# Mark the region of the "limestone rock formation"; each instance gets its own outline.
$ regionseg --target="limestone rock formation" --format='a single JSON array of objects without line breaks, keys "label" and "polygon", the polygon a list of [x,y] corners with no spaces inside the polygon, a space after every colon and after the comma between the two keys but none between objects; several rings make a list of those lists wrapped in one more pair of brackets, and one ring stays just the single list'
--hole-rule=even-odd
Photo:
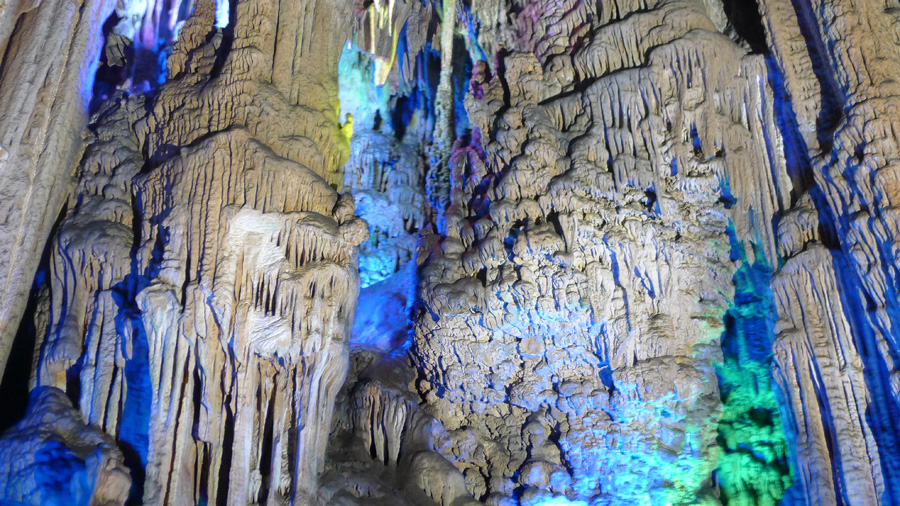
[{"label": "limestone rock formation", "polygon": [[[414,353],[426,375],[418,385],[436,414],[472,448],[461,455],[459,465],[471,471],[480,492],[498,502],[525,488],[521,502],[534,505],[557,496],[637,503],[647,494],[655,501],[682,503],[705,493],[717,451],[714,434],[720,407],[713,363],[722,359],[716,343],[723,330],[721,320],[732,292],[727,231],[729,223],[720,193],[729,171],[753,168],[754,139],[765,139],[758,123],[744,119],[760,106],[743,102],[714,107],[714,97],[758,97],[767,91],[742,75],[762,69],[758,58],[740,58],[738,48],[716,30],[700,6],[674,5],[596,27],[597,37],[574,56],[591,63],[580,68],[542,64],[532,53],[509,53],[503,60],[504,72],[493,77],[475,74],[481,96],[467,98],[467,109],[476,133],[456,157],[446,237],[424,238],[423,311],[418,321]],[[595,56],[605,35],[620,37],[625,24],[645,23],[625,33],[643,33],[673,10],[686,23],[681,29],[638,44],[632,53],[613,58]],[[714,54],[731,49],[737,57],[715,64]],[[591,82],[582,92],[570,93],[577,76]]]},{"label": "limestone rock formation", "polygon": [[131,487],[131,478],[113,438],[95,427],[87,425],[81,413],[73,407],[63,392],[53,387],[38,387],[32,391],[29,408],[24,418],[0,438],[0,454],[15,458],[4,458],[0,467],[0,503],[7,504],[45,506],[109,506],[124,505]]},{"label": "limestone rock formation", "polygon": [[444,426],[421,409],[415,396],[406,390],[411,370],[400,361],[380,358],[379,353],[364,351],[354,354],[347,386],[339,397],[339,403],[344,407],[336,412],[327,470],[323,476],[319,495],[320,503],[355,505],[384,504],[414,504],[449,506],[471,506],[479,503],[473,499],[464,476],[445,456],[450,446],[450,437]]},{"label": "limestone rock formation", "polygon": [[[263,57],[260,49],[297,34],[297,24],[277,23],[279,6],[262,9],[248,1],[238,6],[237,21],[228,35],[215,26],[215,4],[199,2],[169,57],[169,80],[151,103],[138,95],[119,95],[106,104],[94,121],[92,140],[81,165],[81,184],[74,204],[60,228],[53,254],[48,332],[39,349],[36,384],[57,386],[78,399],[87,418],[131,448],[144,475],[137,496],[143,504],[180,504],[224,500],[232,503],[305,501],[314,496],[333,404],[347,370],[347,344],[358,288],[355,247],[366,238],[366,225],[353,215],[353,200],[333,189],[342,153],[334,103],[339,43],[327,43],[348,23],[333,6],[324,7],[306,39],[280,45],[280,52]],[[309,66],[320,42],[333,56],[314,73]],[[214,110],[220,119],[213,124],[205,120]],[[293,78],[290,67],[304,68],[304,73]],[[205,470],[188,475],[184,466]]]},{"label": "limestone rock formation", "polygon": [[30,411],[0,439],[0,477],[6,500],[27,504],[432,505],[781,504],[900,504],[900,301],[898,196],[900,8],[877,0],[365,0],[85,0],[73,3],[43,0],[0,5],[0,174],[3,178],[0,372],[13,345],[32,354]]},{"label": "limestone rock formation", "polygon": [[44,247],[72,185],[72,173],[81,149],[81,133],[88,120],[87,107],[91,92],[91,86],[102,48],[102,25],[116,3],[112,0],[89,0],[82,2],[63,0],[11,0],[0,5],[0,53],[4,54],[0,77],[0,175],[3,181],[0,197],[0,258],[4,259],[0,273],[0,371],[4,370]]}]

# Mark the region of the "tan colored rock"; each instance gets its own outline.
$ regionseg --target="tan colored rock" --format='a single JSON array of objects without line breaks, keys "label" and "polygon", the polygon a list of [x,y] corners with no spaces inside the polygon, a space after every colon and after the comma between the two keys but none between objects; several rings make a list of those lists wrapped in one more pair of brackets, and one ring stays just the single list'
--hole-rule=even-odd
[{"label": "tan colored rock", "polygon": [[378,356],[372,352],[365,351],[354,354],[346,394],[339,397],[343,410],[336,413],[335,431],[332,435],[327,471],[323,477],[319,495],[320,504],[395,504],[399,500],[403,503],[442,506],[468,506],[476,503],[467,487],[467,477],[450,462],[444,453],[449,449],[450,436],[441,423],[421,409],[414,394],[405,391],[402,379],[409,375],[408,366]]},{"label": "tan colored rock", "polygon": [[[518,497],[526,505],[558,498],[634,503],[651,499],[679,503],[715,495],[709,481],[718,453],[715,430],[720,404],[713,363],[721,360],[718,341],[724,328],[721,320],[733,290],[727,230],[731,215],[741,234],[755,233],[770,237],[764,251],[776,255],[769,221],[739,211],[762,210],[761,217],[784,208],[790,187],[782,158],[761,156],[779,132],[772,126],[765,66],[717,31],[704,2],[661,2],[651,8],[621,5],[618,14],[591,11],[593,4],[533,5],[535,25],[516,24],[510,39],[534,32],[534,46],[521,45],[502,58],[502,72],[492,77],[480,66],[472,80],[484,97],[467,96],[467,112],[480,139],[454,156],[451,203],[442,235],[423,238],[420,294],[424,302],[417,321],[413,357],[423,373],[417,385],[433,414],[451,430],[452,459],[459,469],[483,476],[468,483],[496,504]],[[731,213],[725,206],[730,182],[740,204]],[[562,55],[573,52],[571,67]]]},{"label": "tan colored rock", "polygon": [[900,66],[895,27],[896,10],[880,2],[811,2],[808,9],[795,11],[789,2],[767,0],[759,5],[768,38],[785,79],[785,93],[792,98],[786,113],[793,116],[802,141],[793,147],[800,166],[794,179],[801,182],[798,202],[777,226],[785,264],[772,282],[779,306],[779,336],[776,350],[781,384],[791,402],[791,415],[796,425],[798,465],[803,471],[805,501],[814,502],[843,502],[849,504],[886,504],[898,501],[895,457],[900,438],[891,421],[900,393],[896,321],[897,240],[895,154],[898,150],[896,82],[893,77]]},{"label": "tan colored rock", "polygon": [[116,3],[111,0],[93,0],[77,3],[66,0],[14,0],[0,5],[0,51],[4,55],[0,78],[0,176],[3,182],[0,192],[0,280],[0,372],[4,369],[45,244],[73,185],[72,172],[82,148],[81,132],[87,122],[91,86],[102,47],[101,27]]},{"label": "tan colored rock", "polygon": [[[182,31],[169,62],[170,80],[147,107],[140,97],[118,98],[96,119],[95,137],[82,164],[83,176],[77,202],[56,239],[49,336],[42,342],[37,383],[56,385],[80,396],[81,409],[91,421],[136,447],[145,457],[143,504],[228,503],[313,504],[334,403],[348,366],[348,339],[359,289],[356,246],[368,236],[365,223],[353,216],[353,199],[337,193],[346,147],[337,126],[336,59],[353,19],[334,2],[303,14],[308,5],[237,3],[232,41],[215,27],[215,3],[200,1]],[[75,370],[81,371],[75,384],[66,378]]]},{"label": "tan colored rock", "polygon": [[[899,9],[877,0],[758,0],[759,19],[743,3],[714,0],[512,1],[423,3],[415,0],[195,2],[189,20],[181,1],[63,2],[11,1],[0,7],[0,174],[6,173],[0,305],[1,371],[49,228],[70,195],[51,248],[50,283],[35,294],[37,338],[33,384],[55,419],[31,413],[9,440],[36,459],[49,439],[78,450],[47,461],[79,472],[60,481],[74,493],[119,505],[127,492],[114,439],[134,452],[144,504],[472,504],[717,503],[731,500],[718,455],[746,451],[749,457],[726,462],[765,467],[776,484],[752,483],[750,470],[736,472],[740,497],[780,498],[794,477],[787,500],[816,504],[891,504],[900,500],[900,434],[894,424],[900,398],[898,227]],[[752,295],[777,314],[761,315],[750,333],[758,364],[744,364],[756,393],[780,401],[785,426],[765,425],[752,437],[772,437],[773,456],[753,453],[738,440],[719,446],[723,393],[716,378],[729,322],[745,306],[735,285],[750,263],[772,288]],[[120,92],[104,104],[91,124],[74,194],[70,170],[79,154],[87,87],[103,41],[99,29],[114,6],[121,20],[106,36],[106,62],[127,67],[129,47],[154,45],[157,37],[180,29],[168,59],[167,80],[150,98]],[[46,504],[34,475],[2,460],[17,501]],[[349,54],[365,68],[366,94],[339,93],[338,62]],[[425,97],[402,135],[388,126],[399,100],[418,85]],[[472,80],[454,82],[454,44],[473,59]],[[77,399],[85,426],[54,387]],[[415,341],[405,353],[410,306]],[[728,413],[733,427],[750,411]],[[467,118],[456,113],[463,93]]]}]

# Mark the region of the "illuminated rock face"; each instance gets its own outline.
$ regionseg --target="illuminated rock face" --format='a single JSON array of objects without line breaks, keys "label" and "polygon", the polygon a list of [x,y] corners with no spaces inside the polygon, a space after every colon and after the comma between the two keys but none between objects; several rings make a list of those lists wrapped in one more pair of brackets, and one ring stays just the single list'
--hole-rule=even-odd
[{"label": "illuminated rock face", "polygon": [[22,316],[45,243],[72,186],[72,172],[79,156],[81,131],[87,123],[87,104],[90,98],[91,85],[102,47],[101,39],[102,25],[116,3],[112,0],[90,0],[78,3],[67,0],[38,1],[30,0],[10,0],[0,5],[0,50],[4,56],[0,76],[0,176],[3,182],[0,192],[0,259],[0,372],[4,369]]},{"label": "illuminated rock face", "polygon": [[[6,500],[27,504],[438,504],[442,506],[574,504],[891,504],[900,502],[900,352],[896,220],[900,53],[897,9],[873,0],[458,1],[394,1],[176,0],[64,3],[47,0],[0,6],[0,173],[4,175],[0,310],[0,370],[29,297],[36,326],[29,412],[0,439],[0,480]],[[46,241],[46,278],[28,293]],[[89,102],[97,111],[80,145]]]},{"label": "illuminated rock face", "polygon": [[124,466],[122,453],[117,449],[113,438],[96,427],[85,425],[85,421],[62,391],[51,387],[38,387],[32,391],[30,407],[24,418],[0,438],[0,450],[4,456],[0,469],[0,502],[5,504],[45,506],[61,506],[68,505],[83,506],[124,504],[132,484],[128,469]]},{"label": "illuminated rock face", "polygon": [[316,477],[323,463],[333,404],[348,368],[348,339],[358,292],[356,246],[367,237],[365,222],[353,216],[354,200],[335,191],[345,150],[337,124],[337,59],[350,18],[338,2],[321,6],[315,20],[285,13],[302,7],[291,3],[262,6],[252,2],[239,3],[229,34],[216,27],[215,4],[198,2],[169,58],[169,79],[152,100],[119,94],[104,105],[91,128],[92,135],[81,165],[81,183],[51,248],[51,285],[38,326],[46,330],[36,351],[35,384],[57,387],[76,399],[89,424],[116,437],[129,451],[130,465],[139,475],[132,499],[143,504],[186,504],[311,503],[316,494]]},{"label": "illuminated rock face", "polygon": [[[718,31],[701,4],[683,3],[595,22],[594,39],[579,48],[570,43],[554,50],[565,55],[542,54],[544,65],[524,42],[501,59],[499,75],[475,74],[466,106],[475,131],[468,146],[455,152],[446,234],[423,238],[422,302],[413,353],[425,376],[417,383],[435,415],[448,426],[457,446],[452,451],[477,495],[501,502],[519,494],[523,505],[564,498],[632,504],[682,503],[715,496],[711,475],[717,460],[716,428],[722,408],[713,365],[723,359],[717,342],[723,331],[722,318],[733,293],[725,191],[731,172],[770,171],[764,156],[768,132],[758,116],[767,114],[765,66],[760,56],[749,56]],[[575,29],[562,14],[575,7],[583,19],[600,18],[588,5],[574,4],[557,11],[548,3],[538,30],[566,39],[565,31]],[[607,41],[624,37],[635,44],[620,54],[606,55]],[[682,20],[679,26],[667,26],[664,17]]]}]

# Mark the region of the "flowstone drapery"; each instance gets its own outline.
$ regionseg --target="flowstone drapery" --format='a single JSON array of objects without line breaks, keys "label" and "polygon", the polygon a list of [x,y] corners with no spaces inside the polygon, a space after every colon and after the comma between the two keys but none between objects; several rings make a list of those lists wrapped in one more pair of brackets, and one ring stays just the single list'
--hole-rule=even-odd
[{"label": "flowstone drapery", "polygon": [[0,390],[12,406],[31,406],[0,440],[0,499],[18,504],[294,504],[391,505],[812,504],[885,505],[900,502],[900,371],[897,232],[900,9],[879,0],[569,0],[437,1],[137,0],[64,2],[41,0],[0,5],[0,180],[2,187],[0,278]]}]

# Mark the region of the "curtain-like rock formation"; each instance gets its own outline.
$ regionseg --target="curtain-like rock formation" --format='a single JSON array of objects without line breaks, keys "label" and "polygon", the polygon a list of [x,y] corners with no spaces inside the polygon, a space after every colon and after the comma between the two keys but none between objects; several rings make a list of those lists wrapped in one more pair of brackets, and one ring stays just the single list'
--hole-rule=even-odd
[{"label": "curtain-like rock formation", "polygon": [[895,206],[897,134],[891,125],[897,121],[893,75],[900,59],[896,44],[896,10],[880,2],[788,2],[764,0],[759,3],[770,46],[784,79],[785,109],[782,116],[793,143],[788,146],[805,183],[794,190],[801,195],[793,209],[779,221],[778,234],[784,264],[773,280],[779,318],[775,348],[779,382],[790,401],[797,439],[796,449],[805,498],[809,503],[892,504],[900,500],[897,483],[900,463],[897,428],[893,422],[898,414],[897,330],[897,263]]},{"label": "curtain-like rock formation", "polygon": [[[422,302],[413,354],[425,373],[418,386],[435,413],[459,440],[458,465],[465,470],[475,493],[498,504],[518,496],[523,504],[539,504],[553,497],[630,503],[682,503],[715,494],[710,478],[718,455],[715,430],[721,408],[713,364],[722,359],[718,346],[724,312],[733,292],[726,203],[729,181],[746,179],[748,173],[771,188],[785,170],[777,155],[766,158],[766,141],[779,142],[763,121],[772,114],[763,59],[748,55],[718,32],[703,2],[662,2],[650,10],[622,6],[614,16],[590,3],[527,5],[541,14],[530,40],[524,22],[505,35],[517,44],[500,59],[498,76],[474,75],[466,107],[475,130],[467,146],[457,151],[445,237],[425,237]],[[742,207],[758,203],[755,187],[734,186]],[[755,224],[744,218],[738,224],[745,233]]]},{"label": "curtain-like rock formation", "polygon": [[72,2],[68,0],[13,0],[0,5],[0,51],[3,55],[0,79],[0,178],[3,182],[0,192],[0,259],[0,371],[4,370],[45,244],[72,185],[71,175],[81,148],[81,131],[87,123],[91,86],[102,48],[102,25],[116,3],[112,0],[88,0],[84,2]]},{"label": "curtain-like rock formation", "polygon": [[[184,0],[56,2],[47,0],[0,5],[0,160],[3,188],[0,317],[0,372],[29,300],[35,323],[31,410],[1,441],[0,470],[7,499],[45,505],[70,494],[74,501],[115,504],[140,504],[491,504],[900,504],[900,410],[897,182],[900,9],[878,0],[509,0],[495,1]],[[44,250],[47,276],[34,276]],[[89,104],[97,111],[83,138]]]},{"label": "curtain-like rock formation", "polygon": [[132,453],[132,466],[143,472],[135,499],[145,504],[229,503],[308,504],[316,494],[316,476],[322,468],[333,403],[347,370],[347,344],[358,292],[356,246],[366,238],[366,224],[353,216],[353,200],[336,192],[345,149],[337,124],[337,57],[351,24],[349,13],[329,4],[306,17],[293,10],[313,6],[237,4],[232,26],[216,29],[215,3],[199,2],[169,57],[169,79],[152,101],[120,95],[105,105],[92,128],[94,135],[81,166],[81,185],[70,213],[62,223],[53,249],[48,332],[37,351],[36,384],[56,386],[76,398],[89,421],[118,438]]}]

